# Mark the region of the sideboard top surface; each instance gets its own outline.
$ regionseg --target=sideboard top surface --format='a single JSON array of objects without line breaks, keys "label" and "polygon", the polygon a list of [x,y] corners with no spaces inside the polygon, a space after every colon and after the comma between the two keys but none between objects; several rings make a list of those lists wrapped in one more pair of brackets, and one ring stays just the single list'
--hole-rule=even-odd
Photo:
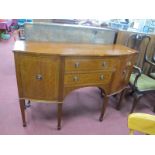
[{"label": "sideboard top surface", "polygon": [[125,55],[129,55],[135,53],[137,53],[138,52],[134,50],[122,45],[117,44],[107,45],[89,44],[62,43],[41,42],[23,41],[16,41],[14,47],[13,51],[16,52],[32,53],[41,54],[46,54],[64,56],[114,56]]}]

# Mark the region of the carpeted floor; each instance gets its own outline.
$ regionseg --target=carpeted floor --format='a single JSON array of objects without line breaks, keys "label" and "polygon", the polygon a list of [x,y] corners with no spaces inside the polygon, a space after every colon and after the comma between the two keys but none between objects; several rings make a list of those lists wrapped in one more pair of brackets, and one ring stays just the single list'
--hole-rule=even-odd
[{"label": "carpeted floor", "polygon": [[[124,100],[122,108],[120,111],[115,110],[116,100],[115,98],[111,97],[103,122],[99,122],[98,119],[100,114],[100,110],[102,102],[102,99],[99,94],[99,89],[91,87],[80,89],[74,91],[69,95],[65,98],[63,108],[63,114],[62,129],[58,132],[56,128],[57,124],[56,113],[56,104],[32,103],[32,107],[26,110],[26,114],[28,126],[25,128],[23,128],[21,122],[21,118],[18,100],[18,94],[16,80],[14,63],[14,59],[12,51],[14,40],[12,37],[9,41],[0,41],[0,134],[4,135],[9,134],[36,135],[44,135],[48,134],[55,135],[100,135],[124,135],[128,134],[127,121],[127,117],[130,110],[131,109],[132,97],[129,97]],[[144,112],[148,113],[153,114],[152,110],[155,96],[155,94],[151,94],[143,98],[140,103],[135,110],[138,112]]]}]

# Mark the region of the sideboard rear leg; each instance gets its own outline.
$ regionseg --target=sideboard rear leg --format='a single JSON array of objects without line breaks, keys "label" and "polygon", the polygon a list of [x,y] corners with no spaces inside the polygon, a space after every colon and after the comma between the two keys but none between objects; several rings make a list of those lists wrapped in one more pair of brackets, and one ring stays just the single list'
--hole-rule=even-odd
[{"label": "sideboard rear leg", "polygon": [[58,107],[57,114],[58,124],[57,129],[60,130],[61,129],[61,125],[62,111],[62,103],[59,103],[57,109]]},{"label": "sideboard rear leg", "polygon": [[100,94],[103,99],[104,96],[104,92],[102,88],[98,87],[100,91]]},{"label": "sideboard rear leg", "polygon": [[106,110],[107,104],[108,106],[109,97],[105,95],[103,104],[102,105],[101,114],[99,120],[99,121],[103,121],[103,117]]},{"label": "sideboard rear leg", "polygon": [[20,107],[22,118],[23,123],[23,127],[26,127],[27,123],[26,125],[25,112],[25,100],[24,99],[20,99],[19,101]]},{"label": "sideboard rear leg", "polygon": [[120,110],[123,99],[125,94],[126,94],[127,88],[126,88],[121,92],[120,96],[119,101],[117,104],[116,109],[119,110]]}]

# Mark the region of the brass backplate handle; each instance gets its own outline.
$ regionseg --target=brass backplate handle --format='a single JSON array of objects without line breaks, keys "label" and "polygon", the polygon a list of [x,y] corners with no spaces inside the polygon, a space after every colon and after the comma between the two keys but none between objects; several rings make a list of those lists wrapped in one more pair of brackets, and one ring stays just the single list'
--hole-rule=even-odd
[{"label": "brass backplate handle", "polygon": [[75,63],[75,68],[78,68],[80,65],[80,63],[78,62]]},{"label": "brass backplate handle", "polygon": [[129,67],[132,65],[131,61],[128,61],[126,65]]},{"label": "brass backplate handle", "polygon": [[74,76],[73,79],[73,81],[77,82],[78,80],[79,82],[79,78],[76,76]]},{"label": "brass backplate handle", "polygon": [[42,80],[43,78],[41,74],[37,74],[36,77],[37,80]]},{"label": "brass backplate handle", "polygon": [[104,80],[104,75],[100,75],[100,80]]},{"label": "brass backplate handle", "polygon": [[102,62],[102,66],[105,67],[107,66],[107,64],[104,60],[104,62]]}]

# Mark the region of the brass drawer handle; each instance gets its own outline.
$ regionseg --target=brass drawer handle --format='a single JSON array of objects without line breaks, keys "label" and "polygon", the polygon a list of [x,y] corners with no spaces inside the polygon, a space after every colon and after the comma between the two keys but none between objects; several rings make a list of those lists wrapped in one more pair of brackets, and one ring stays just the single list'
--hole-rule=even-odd
[{"label": "brass drawer handle", "polygon": [[79,78],[76,76],[74,76],[73,79],[73,81],[77,82],[78,80],[79,82]]},{"label": "brass drawer handle", "polygon": [[104,75],[100,75],[100,80],[104,80]]},{"label": "brass drawer handle", "polygon": [[36,77],[37,80],[42,80],[43,78],[41,74],[37,74]]},{"label": "brass drawer handle", "polygon": [[128,61],[126,65],[129,67],[132,65],[131,61]]},{"label": "brass drawer handle", "polygon": [[76,67],[74,68],[79,68],[80,64],[79,62],[76,62],[74,66]]},{"label": "brass drawer handle", "polygon": [[107,63],[106,62],[102,62],[102,66],[105,67],[107,67]]}]

